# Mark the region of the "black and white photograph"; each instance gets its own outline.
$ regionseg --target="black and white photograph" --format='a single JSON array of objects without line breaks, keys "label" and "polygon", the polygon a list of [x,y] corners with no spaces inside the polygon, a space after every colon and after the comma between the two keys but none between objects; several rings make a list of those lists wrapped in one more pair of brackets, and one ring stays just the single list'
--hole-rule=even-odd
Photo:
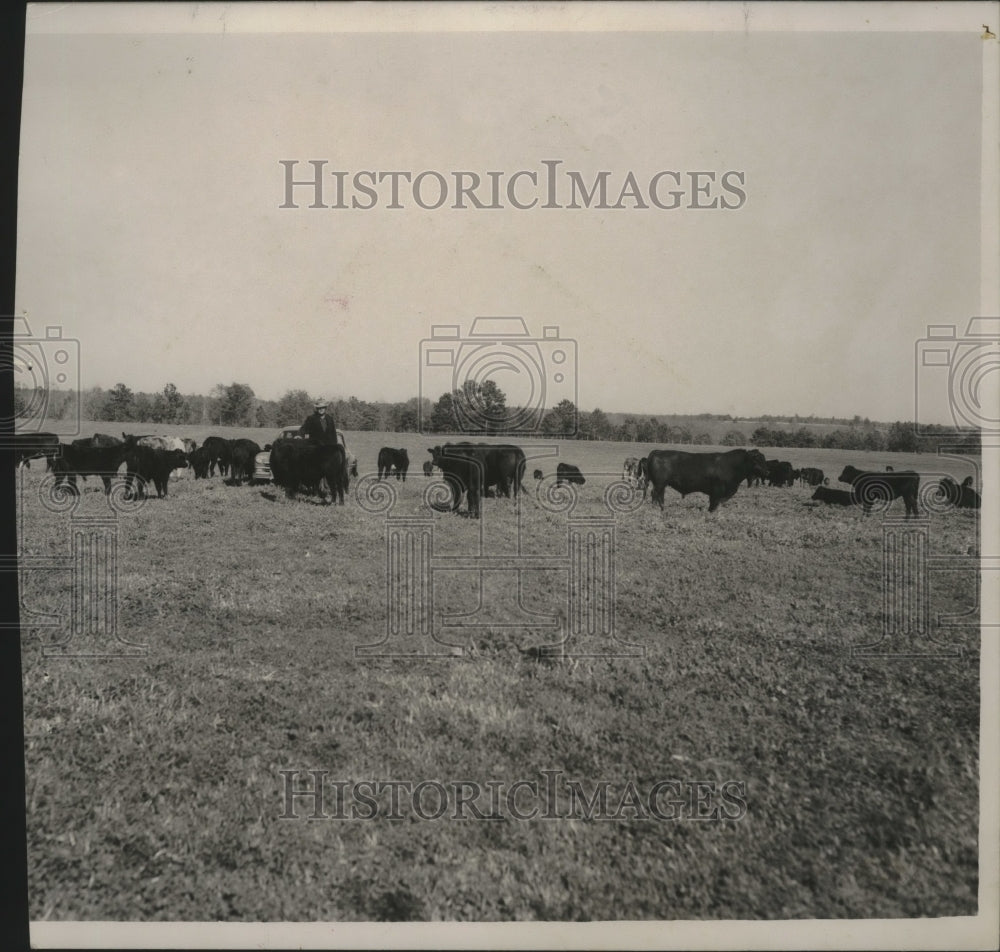
[{"label": "black and white photograph", "polygon": [[1000,7],[995,3],[390,3],[33,3],[26,6],[17,185],[15,288],[3,346],[14,406],[0,440],[12,483],[7,579],[16,579],[21,693],[28,919],[33,948],[990,948],[998,927],[997,697],[1000,614]]}]

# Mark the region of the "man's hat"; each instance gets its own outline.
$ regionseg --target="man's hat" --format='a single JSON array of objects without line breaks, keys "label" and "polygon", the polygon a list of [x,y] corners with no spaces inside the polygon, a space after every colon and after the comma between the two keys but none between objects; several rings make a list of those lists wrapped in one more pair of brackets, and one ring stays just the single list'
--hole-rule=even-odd
[{"label": "man's hat", "polygon": [[324,408],[328,406],[328,401],[323,397],[318,397],[315,402],[314,405],[315,408]]}]

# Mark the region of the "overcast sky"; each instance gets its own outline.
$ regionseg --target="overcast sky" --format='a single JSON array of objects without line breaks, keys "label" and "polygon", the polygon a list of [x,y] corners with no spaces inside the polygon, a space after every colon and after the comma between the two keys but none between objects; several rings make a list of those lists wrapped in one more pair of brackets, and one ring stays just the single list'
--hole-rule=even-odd
[{"label": "overcast sky", "polygon": [[[435,323],[463,325],[480,315],[521,315],[534,337],[553,324],[577,344],[576,395],[580,408],[652,413],[789,413],[912,419],[915,345],[930,324],[964,323],[980,310],[980,186],[983,53],[977,32],[498,32],[251,33],[228,30],[199,7],[188,14],[201,32],[75,33],[86,11],[29,13],[21,146],[17,304],[37,334],[56,322],[81,343],[82,385],[157,390],[170,380],[184,392],[208,392],[216,383],[246,382],[264,399],[298,388],[335,397],[402,400],[421,392],[421,343]],[[680,172],[687,191],[679,208],[514,208],[501,190],[503,209],[452,208],[454,171],[492,172],[545,171],[542,160],[558,160],[589,182],[606,169],[612,205],[631,171],[643,191],[660,170]],[[387,181],[374,208],[311,209],[312,190],[296,188],[297,209],[285,208],[284,159],[304,178],[313,160],[326,160],[325,200],[334,203],[334,170],[347,172],[347,205],[356,171],[439,171],[453,189],[443,208],[422,209],[404,182],[400,209],[391,209]],[[727,171],[741,172],[746,200],[737,208],[691,209],[690,171],[717,173],[706,203],[738,200],[717,181]],[[446,371],[435,366],[422,384],[427,397],[450,389]],[[523,390],[498,361],[495,380],[513,396]],[[523,176],[514,197],[546,199]],[[572,393],[572,367],[548,395]],[[538,349],[551,383],[553,344]],[[423,202],[437,198],[430,181]]]}]

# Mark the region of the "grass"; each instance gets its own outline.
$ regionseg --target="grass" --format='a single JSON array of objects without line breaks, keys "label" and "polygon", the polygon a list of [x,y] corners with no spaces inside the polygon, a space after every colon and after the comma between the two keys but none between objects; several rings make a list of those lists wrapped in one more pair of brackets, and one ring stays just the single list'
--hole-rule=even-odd
[{"label": "grass", "polygon": [[[809,504],[809,489],[745,489],[710,517],[705,497],[668,495],[664,513],[647,505],[616,520],[617,632],[645,648],[644,657],[539,659],[523,652],[542,632],[505,627],[511,577],[486,577],[486,602],[496,616],[462,634],[461,657],[407,660],[356,657],[355,645],[376,642],[385,635],[384,521],[350,498],[344,508],[288,501],[268,488],[178,479],[169,495],[121,518],[117,590],[119,631],[148,645],[146,656],[129,658],[50,657],[42,649],[67,634],[31,628],[22,632],[31,910],[33,919],[240,920],[523,920],[907,917],[973,914],[978,890],[979,635],[975,628],[948,631],[965,651],[961,659],[858,659],[849,649],[878,639],[882,628],[881,519]],[[401,819],[335,820],[284,819],[283,770],[327,770],[330,780],[539,780],[548,768],[591,789],[605,778],[616,804],[628,780],[644,791],[660,780],[745,782],[747,814],[734,822],[642,819],[421,820],[407,809]],[[482,523],[425,509],[420,463],[435,440],[407,434],[346,434],[363,472],[373,472],[379,445],[407,446],[414,471],[398,491],[397,513],[433,520],[435,552],[468,552],[482,531],[499,545],[514,545],[518,515],[511,500],[485,500]],[[966,474],[962,461],[816,450],[775,450],[766,454],[838,474],[843,464]],[[21,503],[26,552],[56,555],[67,551],[67,517],[48,512],[29,491]],[[564,551],[565,517],[542,510],[530,493],[522,505],[520,532],[525,551]],[[931,552],[962,555],[979,550],[974,513],[930,514]],[[561,456],[589,473],[619,474],[623,458],[650,449],[634,444],[568,443]],[[67,614],[71,589],[68,573],[31,572],[25,578],[26,605]],[[932,575],[932,610],[952,613],[977,603],[975,573]],[[558,606],[561,578],[551,570],[526,587],[526,604]],[[606,476],[593,475],[581,489],[575,515],[599,515]],[[469,573],[450,579],[441,598],[469,608]],[[89,479],[77,515],[106,513],[104,498]],[[30,491],[43,477],[37,462],[24,477]],[[274,434],[238,431],[261,444]]]}]

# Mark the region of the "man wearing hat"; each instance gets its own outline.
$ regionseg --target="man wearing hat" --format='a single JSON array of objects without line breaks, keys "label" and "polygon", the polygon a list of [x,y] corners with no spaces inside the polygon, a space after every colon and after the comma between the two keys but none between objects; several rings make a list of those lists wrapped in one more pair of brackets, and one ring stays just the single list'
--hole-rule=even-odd
[{"label": "man wearing hat", "polygon": [[315,410],[305,420],[299,431],[301,435],[319,444],[336,445],[338,441],[334,421],[327,413],[328,402],[323,397],[319,397],[314,404]]}]

